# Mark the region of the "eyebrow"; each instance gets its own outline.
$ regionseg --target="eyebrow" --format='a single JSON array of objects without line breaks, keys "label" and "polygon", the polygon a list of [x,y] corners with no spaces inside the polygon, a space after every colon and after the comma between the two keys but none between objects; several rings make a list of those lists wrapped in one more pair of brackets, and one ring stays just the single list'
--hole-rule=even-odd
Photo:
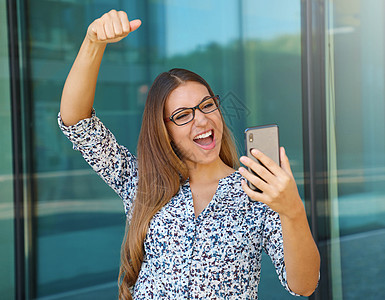
[{"label": "eyebrow", "polygon": [[[171,113],[170,115],[172,115],[177,112],[182,110],[191,108],[193,107],[180,107],[176,109],[172,112]],[[206,99],[212,97],[211,95],[206,95],[208,96],[204,96],[200,101],[198,104],[199,104]]]}]

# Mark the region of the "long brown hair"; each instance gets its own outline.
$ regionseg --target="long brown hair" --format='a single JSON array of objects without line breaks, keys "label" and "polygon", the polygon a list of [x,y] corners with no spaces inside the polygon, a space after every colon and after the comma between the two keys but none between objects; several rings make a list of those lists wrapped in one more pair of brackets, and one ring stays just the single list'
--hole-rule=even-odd
[{"label": "long brown hair", "polygon": [[[188,171],[186,165],[178,156],[173,146],[165,125],[163,114],[165,103],[172,91],[185,82],[192,81],[204,84],[212,97],[215,94],[205,80],[195,73],[184,69],[173,69],[159,75],[154,81],[149,91],[143,114],[142,124],[137,147],[138,172],[139,176],[136,198],[134,202],[132,217],[130,221],[126,223],[126,231],[121,250],[121,263],[119,277],[119,299],[132,299],[130,290],[134,285],[138,277],[144,257],[144,242],[151,219],[178,191],[180,186],[188,177]],[[238,163],[237,151],[231,133],[225,123],[221,112],[223,127],[223,133],[220,152],[220,157],[224,163],[233,168],[237,167]]]}]

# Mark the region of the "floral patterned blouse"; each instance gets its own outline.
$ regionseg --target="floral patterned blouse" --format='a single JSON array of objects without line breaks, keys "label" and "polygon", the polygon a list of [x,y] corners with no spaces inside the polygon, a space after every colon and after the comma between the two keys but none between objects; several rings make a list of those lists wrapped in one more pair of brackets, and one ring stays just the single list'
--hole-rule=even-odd
[{"label": "floral patterned blouse", "polygon": [[[258,286],[260,278],[262,249],[270,256],[282,285],[292,294],[287,284],[283,250],[282,230],[279,215],[264,204],[250,201],[241,187],[240,181],[242,177],[237,171],[220,180],[214,197],[205,209],[195,218],[192,195],[188,180],[182,185],[177,193],[152,219],[144,243],[145,255],[138,279],[133,289],[133,299],[257,299]],[[73,148],[79,151],[90,165],[115,192],[122,198],[128,220],[131,216],[131,210],[136,193],[138,175],[136,158],[124,147],[118,144],[112,133],[102,123],[93,112],[92,117],[80,121],[75,125],[66,127],[62,122],[59,113],[58,120],[60,128],[73,144]]]}]

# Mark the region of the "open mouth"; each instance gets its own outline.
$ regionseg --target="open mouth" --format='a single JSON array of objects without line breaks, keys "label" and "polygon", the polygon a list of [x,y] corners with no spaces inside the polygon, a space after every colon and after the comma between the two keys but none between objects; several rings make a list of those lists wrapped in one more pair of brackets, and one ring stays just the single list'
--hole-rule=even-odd
[{"label": "open mouth", "polygon": [[200,146],[205,149],[209,148],[213,148],[209,146],[213,146],[214,138],[214,134],[213,130],[209,130],[209,131],[203,133],[197,136],[193,139],[194,142]]}]

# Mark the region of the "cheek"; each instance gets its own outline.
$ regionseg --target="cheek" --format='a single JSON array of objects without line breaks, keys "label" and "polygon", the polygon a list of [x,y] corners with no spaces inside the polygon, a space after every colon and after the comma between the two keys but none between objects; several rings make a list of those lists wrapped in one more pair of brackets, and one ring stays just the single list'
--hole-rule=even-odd
[{"label": "cheek", "polygon": [[178,145],[179,148],[181,144],[182,145],[183,145],[182,141],[184,141],[187,137],[188,139],[188,130],[185,128],[180,127],[175,128],[175,126],[171,127],[171,126],[167,128],[167,130],[171,140],[172,140],[175,145]]},{"label": "cheek", "polygon": [[223,131],[223,123],[220,113],[219,115],[219,112],[217,117],[216,115],[215,126],[218,132],[222,133]]}]

